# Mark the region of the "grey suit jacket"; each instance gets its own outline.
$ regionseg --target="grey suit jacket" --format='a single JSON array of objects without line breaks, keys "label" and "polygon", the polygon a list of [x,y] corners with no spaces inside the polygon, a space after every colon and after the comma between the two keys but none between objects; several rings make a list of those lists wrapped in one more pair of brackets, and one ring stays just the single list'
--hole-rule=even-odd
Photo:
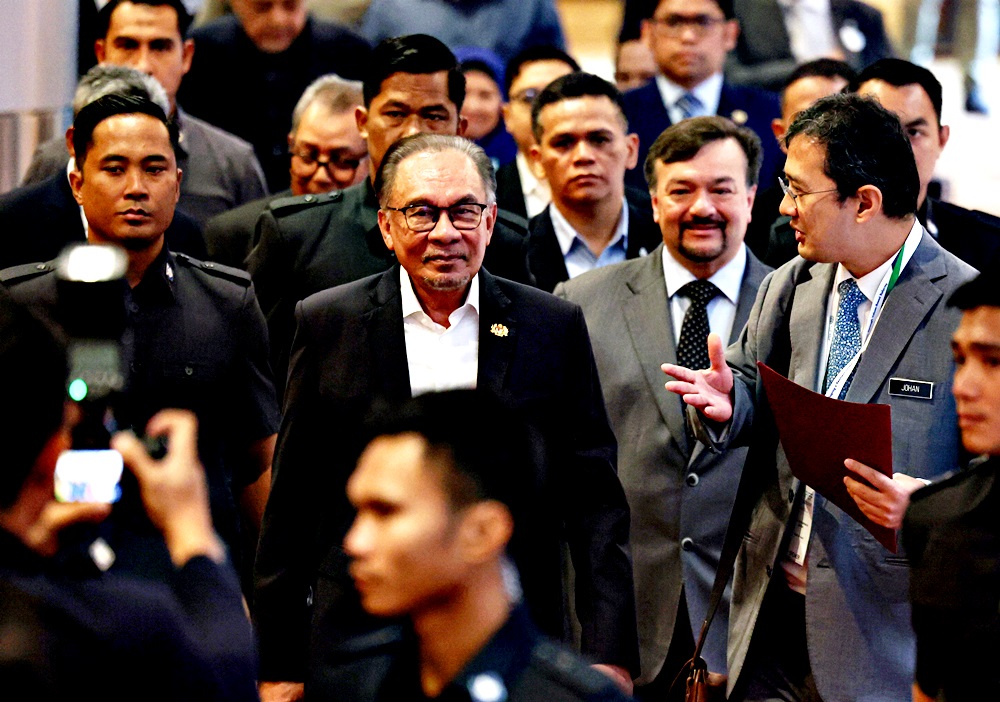
[{"label": "grey suit jacket", "polygon": [[[806,624],[810,663],[818,689],[825,702],[863,700],[893,702],[909,698],[914,674],[915,643],[908,601],[908,564],[904,553],[890,554],[865,529],[818,495],[814,509],[806,600]],[[925,230],[920,244],[891,292],[845,398],[850,402],[889,404],[892,409],[893,470],[924,478],[939,476],[959,464],[960,446],[951,388],[953,369],[949,340],[960,319],[960,311],[945,305],[952,291],[975,275],[975,270],[941,248]],[[727,352],[727,360],[736,374],[734,413],[728,436],[729,446],[740,446],[766,429],[753,423],[756,404],[764,402],[755,362],[773,363],[790,342],[789,379],[812,390],[816,385],[829,294],[837,264],[818,264],[795,258],[764,280],[741,338]],[[756,621],[771,575],[783,579],[779,554],[786,537],[798,485],[779,446],[774,461],[747,463],[747,470],[758,471],[760,494],[736,564],[731,606],[728,657],[731,689],[742,669]],[[932,400],[888,395],[891,377],[934,382]]]},{"label": "grey suit jacket", "polygon": [[[694,447],[685,430],[682,402],[662,387],[667,379],[659,368],[663,362],[676,362],[676,347],[664,276],[661,245],[647,256],[589,272],[557,286],[556,294],[582,306],[588,324],[607,410],[619,444],[619,475],[631,508],[631,537],[638,618],[642,685],[653,680],[659,673],[669,649],[683,585],[692,631],[697,633],[705,615],[746,451],[744,447],[719,456],[703,450],[692,460]],[[737,339],[747,319],[757,290],[769,270],[749,252],[730,340]],[[727,604],[721,605],[703,653],[712,671],[725,672]]]}]

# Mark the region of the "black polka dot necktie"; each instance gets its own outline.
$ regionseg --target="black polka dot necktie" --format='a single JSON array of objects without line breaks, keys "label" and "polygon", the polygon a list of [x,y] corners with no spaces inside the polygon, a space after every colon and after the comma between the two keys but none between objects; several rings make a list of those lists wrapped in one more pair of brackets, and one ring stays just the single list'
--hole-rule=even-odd
[{"label": "black polka dot necktie", "polygon": [[707,347],[707,340],[710,330],[707,309],[707,304],[721,292],[714,284],[706,280],[695,280],[680,288],[677,294],[687,297],[690,303],[683,321],[677,351],[678,364],[694,370],[709,368],[710,364]]}]

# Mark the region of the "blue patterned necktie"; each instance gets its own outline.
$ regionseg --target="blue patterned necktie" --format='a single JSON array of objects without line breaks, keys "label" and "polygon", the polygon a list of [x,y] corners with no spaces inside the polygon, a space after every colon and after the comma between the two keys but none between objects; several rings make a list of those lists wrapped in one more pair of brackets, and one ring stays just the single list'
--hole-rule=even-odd
[{"label": "blue patterned necktie", "polygon": [[[840,372],[854,357],[861,350],[861,333],[858,308],[867,299],[853,278],[848,278],[840,283],[838,287],[840,298],[829,355],[824,391],[830,386]],[[837,399],[843,399],[847,392],[851,379],[847,379]]]},{"label": "blue patterned necktie", "polygon": [[700,100],[692,93],[686,92],[679,98],[675,104],[680,111],[684,119],[690,118],[695,116],[699,116],[702,112],[703,106]]},{"label": "blue patterned necktie", "polygon": [[676,293],[689,298],[690,303],[683,320],[677,350],[678,365],[694,370],[710,368],[707,346],[707,338],[710,332],[707,306],[721,291],[712,283],[706,280],[695,280],[681,287]]}]

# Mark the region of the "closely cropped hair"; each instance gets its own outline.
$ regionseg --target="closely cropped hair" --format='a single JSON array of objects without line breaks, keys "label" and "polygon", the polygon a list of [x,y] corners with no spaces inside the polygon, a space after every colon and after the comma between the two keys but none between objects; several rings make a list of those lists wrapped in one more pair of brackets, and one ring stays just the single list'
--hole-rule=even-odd
[{"label": "closely cropped hair", "polygon": [[332,114],[340,114],[363,104],[363,84],[359,81],[347,80],[335,74],[327,74],[318,78],[307,87],[298,101],[293,111],[291,133],[296,133],[304,113],[316,101]]},{"label": "closely cropped hair", "polygon": [[492,162],[480,146],[462,137],[436,134],[422,133],[406,137],[398,141],[389,148],[376,174],[374,185],[381,206],[387,206],[393,190],[398,167],[405,159],[420,153],[439,153],[454,151],[464,154],[471,159],[481,179],[486,195],[487,204],[495,203],[496,196],[496,182]]},{"label": "closely cropped hair", "polygon": [[[735,18],[734,0],[713,0],[722,12],[726,20],[731,20]],[[650,4],[651,6],[648,17],[654,16],[662,1],[663,0],[655,0]]]},{"label": "closely cropped hair", "polygon": [[848,84],[852,84],[856,79],[857,73],[851,66],[842,61],[826,58],[821,58],[798,65],[784,81],[781,93],[782,104],[784,101],[784,92],[793,84],[805,78],[818,77],[833,79],[838,77],[844,79]]},{"label": "closely cropped hair", "polygon": [[129,67],[113,65],[95,65],[79,81],[74,95],[72,107],[75,118],[84,106],[105,95],[113,93],[124,94],[146,95],[166,113],[170,111],[169,100],[164,89],[156,79],[149,75]]},{"label": "closely cropped hair", "polygon": [[595,75],[584,72],[574,72],[554,80],[537,95],[532,104],[532,129],[536,140],[541,141],[542,129],[539,119],[542,110],[547,106],[567,100],[585,97],[607,97],[617,107],[624,130],[629,130],[621,93],[614,85]]},{"label": "closely cropped hair", "polygon": [[117,115],[130,114],[147,114],[161,121],[167,127],[171,145],[176,155],[178,147],[178,129],[175,121],[166,116],[162,108],[145,95],[133,94],[117,94],[111,93],[103,96],[84,106],[74,120],[73,144],[78,167],[82,169],[87,153],[92,142],[93,132],[101,122]]},{"label": "closely cropped hair", "polygon": [[873,185],[882,192],[884,214],[891,218],[903,218],[916,212],[919,187],[919,179],[912,150],[897,115],[887,110],[875,99],[854,94],[837,94],[822,98],[795,118],[785,137],[786,147],[799,135],[812,139],[824,146],[826,153],[824,173],[836,183],[840,203],[851,197],[864,185]]},{"label": "closely cropped hair", "polygon": [[178,30],[182,39],[186,37],[189,28],[192,22],[192,18],[182,0],[110,0],[98,13],[96,30],[98,38],[105,38],[108,32],[112,15],[115,9],[123,2],[129,2],[140,5],[159,6],[168,6],[175,10],[177,16]]},{"label": "closely cropped hair", "polygon": [[454,55],[448,47],[438,39],[425,34],[415,34],[385,39],[374,48],[370,56],[363,89],[364,104],[367,108],[381,91],[383,82],[394,73],[430,74],[446,70],[448,74],[448,97],[460,112],[465,96],[465,78]]},{"label": "closely cropped hair", "polygon": [[981,274],[959,287],[951,296],[948,301],[948,305],[964,311],[986,306],[1000,308],[1000,287],[997,283],[997,277],[1000,272],[1000,258],[994,258],[991,264],[987,265]]},{"label": "closely cropped hair", "polygon": [[559,61],[565,63],[574,73],[581,70],[579,64],[567,53],[561,49],[548,45],[536,45],[525,49],[516,54],[507,64],[504,72],[505,76],[504,92],[509,96],[511,85],[526,64],[543,61]]},{"label": "closely cropped hair", "polygon": [[533,504],[539,492],[535,467],[539,457],[532,432],[516,414],[494,397],[478,390],[454,390],[444,392],[422,394],[400,405],[376,407],[367,424],[370,437],[416,434],[426,441],[425,465],[439,472],[442,485],[453,510],[457,511],[477,502],[492,500],[505,504],[512,516],[515,526],[512,544],[516,546],[519,533],[530,539],[532,531],[528,528],[536,511]]},{"label": "closely cropped hair", "polygon": [[726,118],[718,116],[705,116],[686,119],[665,129],[650,147],[644,165],[644,172],[650,190],[655,190],[657,183],[655,163],[659,162],[667,164],[691,160],[709,143],[732,138],[740,145],[747,159],[746,182],[747,188],[757,184],[762,160],[762,148],[760,139],[751,129],[737,125]]},{"label": "closely cropped hair", "polygon": [[64,347],[49,328],[16,301],[0,285],[0,383],[9,408],[0,427],[4,455],[3,468],[0,472],[0,508],[8,508],[14,504],[39,455],[51,437],[61,427],[66,397],[67,360]]},{"label": "closely cropped hair", "polygon": [[928,96],[936,114],[939,128],[941,124],[942,102],[942,85],[930,70],[905,60],[893,58],[884,58],[873,63],[861,71],[851,85],[851,90],[856,91],[864,83],[871,80],[880,80],[896,87],[901,87],[915,84],[920,86]]}]

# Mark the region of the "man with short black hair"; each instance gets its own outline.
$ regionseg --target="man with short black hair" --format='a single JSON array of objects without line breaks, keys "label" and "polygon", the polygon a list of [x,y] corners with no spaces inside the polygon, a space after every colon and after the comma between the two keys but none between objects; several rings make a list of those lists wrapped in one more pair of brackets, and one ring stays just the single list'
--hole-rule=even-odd
[{"label": "man with short black hair", "polygon": [[886,108],[898,114],[912,147],[920,178],[920,188],[917,217],[944,248],[973,266],[981,266],[1000,252],[1000,218],[983,212],[968,209],[928,196],[928,188],[933,177],[936,164],[950,137],[950,127],[942,124],[942,86],[928,69],[900,59],[884,59],[864,69],[851,85],[859,94],[875,96]]},{"label": "man with short black hair", "polygon": [[359,133],[355,118],[355,110],[362,105],[362,84],[332,74],[318,78],[308,87],[299,100],[292,115],[292,131],[288,134],[289,165],[291,180],[291,189],[252,202],[213,218],[206,226],[205,238],[209,259],[243,269],[254,242],[257,220],[272,202],[292,196],[323,193],[346,188],[361,182],[368,174],[367,145]]},{"label": "man with short black hair", "polygon": [[[739,337],[764,276],[769,272],[742,243],[750,216],[760,161],[760,140],[749,130],[718,116],[690,118],[668,128],[651,147],[645,169],[662,243],[646,257],[586,273],[556,287],[556,294],[581,305],[588,323],[606,405],[619,445],[619,474],[631,507],[633,555],[642,671],[634,693],[639,700],[662,701],[683,698],[683,685],[670,686],[694,651],[694,641],[705,615],[746,450],[734,449],[720,456],[701,449],[686,430],[682,405],[659,388],[660,365],[665,358],[693,364],[692,352],[702,353],[710,330],[733,342]],[[712,672],[725,673],[728,601],[723,602],[702,654]]]},{"label": "man with short black hair", "polygon": [[[776,145],[768,139],[770,120],[779,115],[778,99],[775,94],[748,87],[732,85],[726,81],[723,72],[727,52],[735,47],[739,31],[733,8],[733,0],[658,0],[650,17],[642,22],[642,36],[652,50],[660,72],[652,83],[624,94],[625,113],[633,130],[639,135],[639,158],[643,161],[650,146],[665,128],[685,118],[717,114],[752,129],[763,142],[764,155],[760,176],[761,182],[771,182],[780,170],[782,155]],[[641,173],[633,172],[626,177],[627,184],[641,188],[645,186]]]},{"label": "man with short black hair", "polygon": [[555,638],[571,641],[561,550],[568,543],[575,571],[575,610],[582,632],[582,650],[624,686],[629,685],[637,662],[634,601],[628,545],[628,508],[615,472],[615,440],[607,421],[583,315],[577,307],[533,288],[490,275],[482,265],[498,217],[491,163],[480,147],[458,136],[418,133],[396,142],[383,157],[376,178],[379,233],[399,263],[388,271],[314,294],[296,305],[297,322],[273,484],[258,553],[255,619],[260,637],[264,688],[302,693],[288,683],[306,680],[306,695],[337,696],[327,672],[351,657],[349,639],[370,632],[378,623],[362,615],[341,545],[353,514],[344,497],[344,482],[362,447],[359,423],[372,400],[398,401],[430,391],[475,387],[497,398],[537,430],[537,488],[544,504],[529,550],[518,562],[525,603],[542,630]]},{"label": "man with short black hair", "polygon": [[552,195],[552,203],[529,222],[528,265],[539,288],[550,291],[559,283],[592,269],[644,255],[657,246],[660,236],[651,215],[648,192],[625,187],[625,173],[636,166],[638,138],[629,132],[619,91],[608,82],[592,74],[577,72],[555,79],[535,98],[532,108],[532,122],[536,143],[531,149],[531,159],[544,174]]},{"label": "man with short black hair", "polygon": [[180,94],[180,100],[191,113],[243,138],[252,145],[262,166],[270,190],[275,193],[288,187],[287,142],[293,108],[306,87],[319,76],[333,73],[348,79],[362,79],[371,47],[366,41],[344,27],[311,17],[307,11],[306,0],[230,0],[234,14],[219,18],[193,30],[190,35],[198,48]]},{"label": "man with short black hair", "polygon": [[503,120],[518,149],[514,161],[501,166],[496,173],[498,206],[528,220],[543,211],[552,200],[545,178],[536,174],[530,161],[530,151],[535,142],[532,126],[531,107],[533,99],[554,79],[581,69],[576,61],[564,51],[552,46],[535,46],[522,51],[508,62],[505,73],[505,93],[507,101],[502,106]]},{"label": "man with short black hair", "polygon": [[514,413],[483,392],[465,390],[423,394],[390,411],[380,413],[373,423],[376,432],[347,484],[347,495],[358,512],[343,544],[364,610],[381,617],[404,617],[405,624],[399,633],[355,654],[370,668],[362,675],[353,661],[337,691],[340,700],[449,698],[453,694],[513,702],[545,700],[624,700],[612,682],[536,631],[526,607],[510,589],[511,560],[532,538],[538,500],[530,434]]},{"label": "man with short black hair", "polygon": [[[373,50],[363,88],[365,106],[356,109],[357,126],[368,145],[370,176],[364,182],[341,191],[276,200],[261,216],[257,226],[256,243],[247,260],[268,323],[275,374],[281,387],[294,328],[293,308],[299,300],[323,289],[350,282],[392,267],[394,259],[377,230],[378,204],[372,182],[386,152],[398,139],[421,132],[464,135],[465,124],[460,114],[465,92],[465,80],[451,51],[437,39],[426,35],[412,35],[386,40]],[[527,270],[524,233],[515,222],[500,214],[511,226],[499,223],[485,264],[494,274],[527,283],[531,280]]]},{"label": "man with short black hair", "polygon": [[800,258],[778,269],[764,281],[741,337],[726,353],[718,335],[708,336],[709,369],[694,371],[669,363],[662,370],[676,379],[665,385],[691,405],[699,438],[718,450],[746,445],[761,461],[748,465],[748,498],[756,504],[736,563],[729,628],[729,694],[745,700],[906,700],[913,679],[915,643],[908,604],[905,553],[893,554],[843,511],[793,476],[769,412],[756,362],[766,363],[796,383],[832,398],[892,406],[892,478],[848,457],[844,484],[861,513],[884,528],[898,529],[911,492],[957,464],[960,450],[950,389],[953,363],[945,345],[958,321],[957,311],[945,308],[946,297],[975,274],[973,269],[940,247],[915,219],[919,181],[914,156],[897,117],[870,98],[841,94],[824,97],[799,115],[788,130],[782,213],[792,217]]},{"label": "man with short black hair", "polygon": [[[147,96],[109,94],[85,106],[74,120],[73,139],[79,168],[69,174],[74,194],[87,218],[89,243],[116,246],[127,255],[126,282],[121,292],[128,326],[123,338],[124,356],[129,359],[129,375],[115,416],[119,426],[141,428],[159,410],[168,407],[189,409],[198,416],[201,426],[199,452],[209,482],[213,520],[238,568],[249,563],[241,554],[253,549],[270,486],[270,467],[279,415],[267,360],[266,328],[247,273],[170,251],[163,235],[173,216],[182,174],[176,164],[177,127]],[[111,524],[107,540],[116,552],[113,569],[153,578],[169,577],[170,563],[161,538],[137,509],[138,494],[126,492]],[[56,267],[50,263],[35,263],[7,269],[0,276],[16,298],[39,305],[58,320]]]}]

